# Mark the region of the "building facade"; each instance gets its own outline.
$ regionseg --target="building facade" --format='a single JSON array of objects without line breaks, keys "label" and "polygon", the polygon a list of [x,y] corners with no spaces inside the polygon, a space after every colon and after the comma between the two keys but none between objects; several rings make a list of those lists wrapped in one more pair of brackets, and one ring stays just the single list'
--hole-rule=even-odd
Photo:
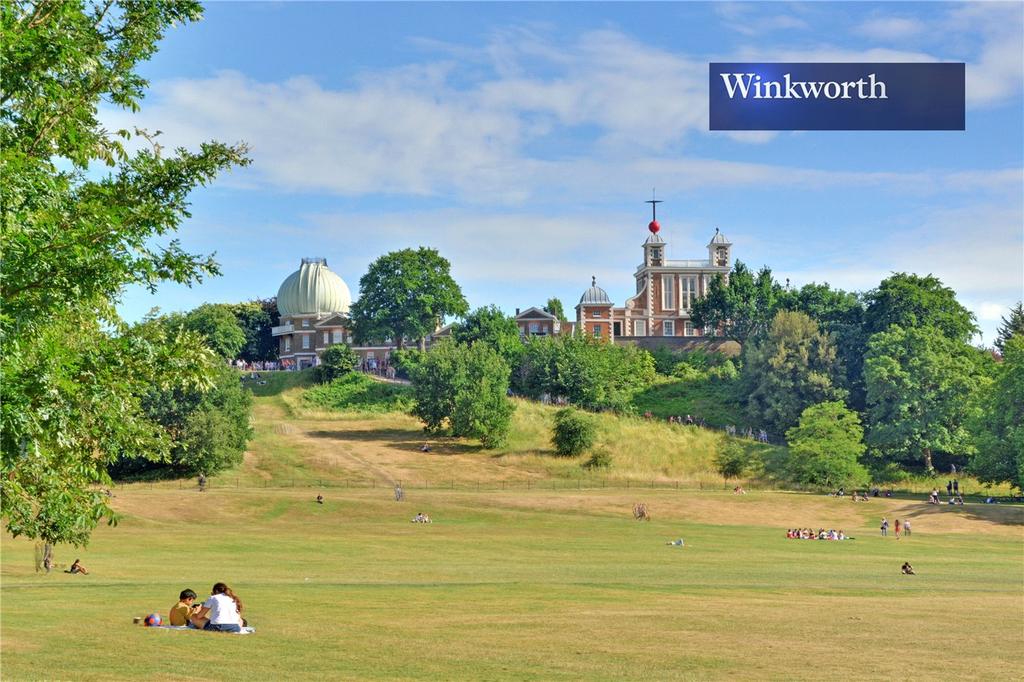
[{"label": "building facade", "polygon": [[667,243],[660,234],[661,227],[655,217],[648,225],[649,235],[642,245],[643,260],[634,273],[636,294],[625,301],[623,306],[615,307],[605,291],[597,285],[596,278],[582,296],[576,308],[577,316],[576,325],[583,334],[610,341],[623,337],[635,338],[656,337],[689,337],[714,336],[714,329],[698,329],[691,320],[691,311],[696,300],[706,295],[714,277],[721,274],[726,280],[733,263],[732,244],[717,228],[707,247],[707,259],[672,260],[667,257]]}]

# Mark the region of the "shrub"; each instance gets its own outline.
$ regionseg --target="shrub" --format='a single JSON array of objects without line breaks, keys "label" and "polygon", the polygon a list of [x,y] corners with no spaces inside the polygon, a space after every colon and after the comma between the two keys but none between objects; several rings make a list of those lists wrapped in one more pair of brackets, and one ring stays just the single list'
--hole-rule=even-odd
[{"label": "shrub", "polygon": [[326,383],[352,372],[359,360],[359,356],[346,344],[336,344],[324,350],[320,357],[320,364],[316,369],[316,380],[320,383]]},{"label": "shrub", "polygon": [[363,374],[352,372],[330,382],[313,387],[303,394],[303,400],[309,405],[325,409],[375,412],[408,411],[412,406],[411,389],[407,386],[377,381]]},{"label": "shrub", "polygon": [[809,406],[801,414],[799,424],[785,432],[790,451],[789,474],[795,481],[828,487],[846,486],[855,487],[867,484],[869,479],[868,472],[857,460],[866,451],[862,440],[863,432],[857,413],[848,410],[842,402],[832,401]]},{"label": "shrub", "polygon": [[590,449],[596,440],[597,427],[594,418],[572,407],[560,410],[556,414],[552,438],[552,442],[557,453],[562,456],[577,456]]},{"label": "shrub", "polygon": [[583,467],[587,469],[610,468],[613,462],[611,453],[604,449],[596,450],[587,461],[582,464]]}]

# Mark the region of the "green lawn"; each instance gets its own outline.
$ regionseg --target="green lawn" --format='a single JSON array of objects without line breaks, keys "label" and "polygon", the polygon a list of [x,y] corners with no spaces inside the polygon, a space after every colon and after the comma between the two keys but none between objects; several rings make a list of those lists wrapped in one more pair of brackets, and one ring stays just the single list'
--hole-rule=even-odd
[{"label": "green lawn", "polygon": [[[136,486],[119,491],[114,503],[126,515],[118,527],[99,529],[89,550],[58,549],[60,564],[80,556],[92,575],[35,574],[30,542],[4,538],[2,573],[3,679],[163,679],[666,679],[670,678],[771,679],[912,679],[955,670],[959,679],[1009,679],[1019,676],[1024,647],[1021,623],[1024,510],[1000,505],[939,508],[903,500],[876,500],[863,504],[808,494],[757,492],[745,495],[667,491],[409,492],[405,503],[395,503],[387,490],[329,491],[325,506],[316,505],[310,490],[215,490],[205,493]],[[258,634],[247,637],[133,627],[130,618],[154,611],[165,613],[185,586],[204,595],[215,580],[235,587]],[[786,525],[841,527],[858,539],[840,543],[784,539]],[[879,538],[875,529],[881,514],[913,519],[916,534],[910,539]],[[654,521],[633,522],[629,509],[635,500],[649,503]],[[436,521],[429,526],[408,523],[415,511],[426,511]],[[902,561],[913,562],[920,575],[900,576]],[[685,549],[665,546],[677,536],[686,539]]]}]

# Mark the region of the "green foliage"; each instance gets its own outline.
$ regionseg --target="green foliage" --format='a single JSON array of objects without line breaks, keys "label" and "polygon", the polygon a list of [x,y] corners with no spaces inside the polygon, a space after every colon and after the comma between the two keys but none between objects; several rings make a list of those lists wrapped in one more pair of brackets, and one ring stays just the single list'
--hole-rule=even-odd
[{"label": "green foliage", "polygon": [[131,155],[123,147],[128,131],[111,135],[96,119],[100,100],[135,111],[147,84],[135,67],[151,56],[167,27],[197,19],[201,9],[195,1],[95,3],[64,2],[6,3],[0,13],[0,62],[3,72],[0,117],[0,249],[3,253],[0,281],[0,372],[3,460],[0,472],[0,510],[12,534],[84,545],[99,520],[114,517],[97,485],[108,483],[106,465],[128,455],[166,458],[171,448],[171,435],[149,419],[140,402],[149,390],[209,385],[209,356],[192,333],[171,337],[156,323],[127,328],[117,317],[115,305],[125,287],[136,283],[154,291],[161,281],[193,284],[218,271],[211,258],[186,253],[175,240],[165,240],[188,216],[188,194],[231,166],[247,163],[245,147],[206,142],[196,153],[179,148],[168,156],[150,135],[151,147]]},{"label": "green foliage", "polygon": [[406,249],[389,253],[375,260],[360,280],[360,297],[351,307],[351,317],[354,324],[354,336],[357,343],[381,342],[391,338],[401,349],[407,340],[419,340],[422,348],[426,336],[434,331],[445,317],[466,315],[468,306],[459,287],[450,275],[450,263],[434,249],[421,247],[415,250]]},{"label": "green foliage", "polygon": [[694,375],[688,379],[665,379],[636,394],[632,401],[635,411],[640,414],[649,412],[655,417],[664,420],[671,416],[697,415],[705,419],[707,424],[720,428],[730,425],[739,427],[747,422],[737,395],[737,381],[713,380],[693,369]]},{"label": "green foliage", "polygon": [[691,314],[695,326],[721,329],[725,336],[742,344],[767,332],[772,320],[782,301],[783,289],[773,278],[770,268],[764,266],[755,276],[742,262],[737,260],[727,282],[720,274],[711,281],[707,295],[697,300],[694,304]]},{"label": "green foliage", "polygon": [[1024,335],[1015,333],[1005,340],[1002,347],[1004,358],[996,373],[995,380],[988,386],[979,391],[978,404],[970,423],[977,451],[971,461],[971,472],[981,481],[994,483],[1005,482],[1010,483],[1020,489],[1024,489]]},{"label": "green foliage", "polygon": [[715,467],[719,474],[726,479],[743,477],[749,469],[750,459],[746,449],[742,444],[733,439],[725,441],[722,447],[715,455]]},{"label": "green foliage", "polygon": [[200,387],[190,386],[151,390],[141,402],[149,418],[162,426],[170,438],[171,446],[165,458],[159,460],[122,457],[111,465],[108,472],[115,478],[128,478],[155,472],[165,475],[213,474],[241,463],[247,442],[252,435],[250,424],[252,395],[241,386],[239,374],[219,361],[213,361],[210,370],[212,385]]},{"label": "green foliage", "polygon": [[412,413],[423,421],[428,432],[436,433],[446,430],[453,436],[479,439],[486,448],[499,447],[506,440],[511,424],[511,417],[514,407],[508,398],[509,366],[487,343],[477,343],[470,346],[460,345],[451,340],[442,340],[420,357],[418,362],[409,368],[412,379],[416,403]]},{"label": "green foliage", "polygon": [[843,369],[843,377],[837,377],[837,385],[849,391],[847,402],[856,409],[862,410],[865,403],[865,391],[863,383],[863,357],[866,350],[867,337],[864,332],[864,319],[865,305],[858,294],[832,289],[826,284],[811,283],[798,290],[784,292],[781,305],[785,309],[805,313],[817,322],[822,333],[830,337],[836,347],[837,357]]},{"label": "green foliage", "polygon": [[865,362],[865,381],[867,392],[867,444],[891,461],[920,462],[931,471],[933,451],[954,453],[971,451],[970,438],[964,424],[970,414],[973,396],[987,381],[985,375],[992,360],[962,341],[948,337],[931,328],[903,328],[897,325],[871,337]]},{"label": "green foliage", "polygon": [[671,375],[678,364],[686,364],[681,362],[681,354],[666,346],[660,346],[653,351],[649,351],[655,364],[655,368],[658,373],[666,376]]},{"label": "green foliage", "polygon": [[563,305],[560,299],[556,297],[548,298],[547,304],[543,307],[544,311],[554,316],[559,320],[564,322],[568,318],[566,318]]},{"label": "green foliage", "polygon": [[185,328],[198,334],[204,338],[207,346],[222,358],[230,360],[236,358],[246,342],[246,336],[230,306],[223,304],[205,304],[183,315],[172,315],[167,318],[168,324]]},{"label": "green foliage", "polygon": [[316,380],[321,383],[327,383],[352,372],[359,361],[359,355],[346,344],[337,344],[329,347],[320,354],[320,364],[316,368]]},{"label": "green foliage", "polygon": [[249,362],[256,361],[272,361],[277,359],[278,353],[278,345],[276,340],[272,335],[272,328],[279,324],[280,319],[275,298],[232,304],[230,308],[245,336],[245,343],[237,357]]},{"label": "green foliage", "polygon": [[572,404],[592,410],[628,410],[634,395],[652,384],[656,375],[653,358],[645,351],[630,345],[611,345],[596,338],[578,337],[534,337],[527,342],[520,365],[515,374],[515,387],[518,393],[537,399],[546,394],[553,397],[564,397]]},{"label": "green foliage", "polygon": [[302,398],[309,405],[320,408],[334,410],[346,410],[364,412],[409,412],[413,405],[412,390],[408,385],[394,384],[375,380],[363,374],[352,372],[338,377],[327,383],[315,386],[304,392]]},{"label": "green foliage", "polygon": [[769,432],[779,434],[796,424],[803,409],[817,402],[843,398],[845,391],[834,386],[834,380],[840,373],[835,348],[827,337],[819,332],[817,324],[805,314],[798,312],[780,311],[775,317],[766,336],[750,343],[744,348],[743,391],[748,398],[748,411],[755,424],[766,428]]},{"label": "green foliage", "polygon": [[868,338],[877,333],[886,331],[892,326],[897,325],[904,329],[923,327],[937,331],[949,339],[966,342],[977,332],[973,314],[957,302],[954,291],[942,285],[941,281],[930,275],[923,277],[914,274],[898,273],[882,281],[879,287],[866,295],[867,306],[864,319],[864,335]]},{"label": "green foliage", "polygon": [[1001,324],[997,331],[997,337],[995,341],[995,345],[1002,353],[1006,353],[1006,344],[1011,338],[1024,336],[1024,302],[1019,302],[1009,311],[1009,317],[1005,316],[1001,317]]},{"label": "green foliage", "polygon": [[505,315],[497,306],[493,305],[479,308],[469,313],[463,321],[452,325],[451,336],[457,343],[466,344],[481,342],[488,344],[494,350],[512,367],[517,365],[524,347],[518,326],[513,318]]},{"label": "green foliage", "polygon": [[570,407],[558,411],[555,416],[555,421],[552,433],[552,442],[558,455],[563,456],[577,456],[591,449],[595,443],[597,431],[597,427],[594,417],[574,408]]},{"label": "green foliage", "polygon": [[609,469],[613,464],[613,458],[610,452],[605,449],[600,449],[595,451],[587,461],[583,462],[581,466],[586,469],[592,470],[599,469]]},{"label": "green foliage", "polygon": [[859,459],[866,449],[863,440],[863,432],[858,415],[838,400],[809,406],[801,414],[799,424],[785,432],[789,448],[789,475],[793,480],[803,483],[835,488],[840,486],[853,487],[864,486],[870,481],[868,471],[860,464]]}]

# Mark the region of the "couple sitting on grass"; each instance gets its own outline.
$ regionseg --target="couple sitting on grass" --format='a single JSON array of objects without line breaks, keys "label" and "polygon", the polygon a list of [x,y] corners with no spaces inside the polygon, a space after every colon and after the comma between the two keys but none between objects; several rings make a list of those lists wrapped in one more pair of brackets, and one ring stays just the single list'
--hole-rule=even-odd
[{"label": "couple sitting on grass", "polygon": [[196,593],[190,589],[183,590],[179,596],[179,602],[170,610],[169,621],[171,626],[185,626],[196,629],[238,633],[246,623],[240,614],[243,607],[241,601],[225,583],[217,583],[212,588],[211,595],[206,601],[198,605],[194,604],[197,597]]}]

